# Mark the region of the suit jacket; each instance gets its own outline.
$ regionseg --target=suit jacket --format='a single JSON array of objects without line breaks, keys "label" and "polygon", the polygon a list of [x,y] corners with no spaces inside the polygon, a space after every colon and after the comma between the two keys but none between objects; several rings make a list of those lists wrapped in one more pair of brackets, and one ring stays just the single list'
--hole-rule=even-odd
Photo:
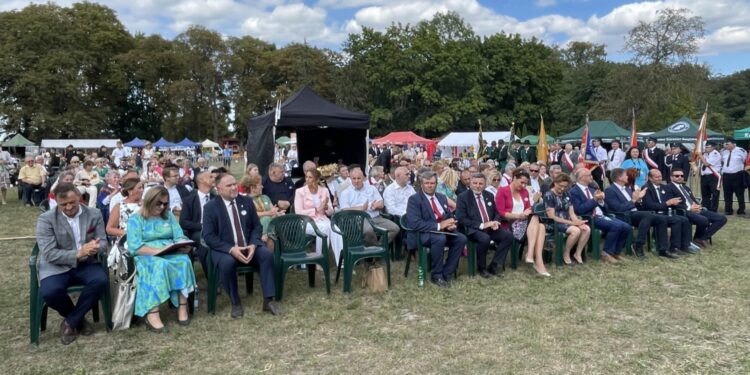
[{"label": "suit jacket", "polygon": [[[495,197],[496,210],[498,211],[499,217],[505,218],[508,213],[512,213],[513,205],[513,199],[510,186],[506,186],[499,189]],[[520,194],[524,204],[524,210],[531,208],[531,202],[528,190],[526,189],[521,189]],[[508,220],[504,220],[502,223],[504,228],[508,229]]]},{"label": "suit jacket", "polygon": [[[665,163],[665,151],[657,147],[653,151],[647,148],[645,151],[648,155],[651,161],[657,164],[657,169],[661,171],[663,176],[669,176],[669,170],[667,170]],[[654,168],[647,162],[649,170]]]},{"label": "suit jacket", "polygon": [[[406,215],[406,223],[408,227],[418,232],[438,231],[438,222],[433,211],[431,203],[424,194],[420,192],[413,195],[408,199]],[[448,206],[447,196],[439,193],[435,193],[436,202],[443,208],[443,220],[454,217]],[[407,235],[407,240],[408,248],[413,249],[417,248],[416,237],[416,233],[410,232]]]},{"label": "suit jacket", "polygon": [[[103,218],[99,210],[81,205],[80,210],[79,224],[81,239],[81,243],[76,243],[73,232],[64,214],[58,209],[49,210],[39,216],[36,229],[37,241],[40,250],[38,260],[39,279],[41,280],[47,277],[63,273],[77,266],[78,262],[76,255],[79,248],[84,244],[96,238],[100,238],[100,253],[105,253],[108,245]],[[90,262],[98,262],[97,257],[91,257]]]},{"label": "suit jacket", "polygon": [[[475,232],[482,231],[479,227],[483,222],[481,214],[473,190],[468,190],[457,196],[457,205],[455,214],[459,224],[464,228],[466,235],[471,235]],[[483,198],[486,212],[488,216],[488,221],[500,221],[499,215],[494,205],[494,196],[490,192],[483,190],[481,194]]]},{"label": "suit jacket", "polygon": [[[191,237],[193,234],[202,230],[201,217],[202,210],[201,207],[200,196],[197,189],[194,189],[183,201],[182,211],[180,215],[179,223],[187,237]],[[215,194],[211,193],[209,195],[209,202],[215,198]]]},{"label": "suit jacket", "polygon": [[527,150],[524,146],[519,149],[519,152],[521,160],[519,163],[520,165],[520,162],[527,162],[532,163],[536,162],[536,149],[533,147],[529,147]]},{"label": "suit jacket", "polygon": [[[642,208],[646,210],[658,211],[664,212],[668,210],[669,206],[665,203],[668,199],[667,198],[667,192],[664,185],[655,186],[651,182],[647,182],[643,187],[648,189],[643,199],[642,204]],[[656,189],[658,189],[661,200],[657,194]]]},{"label": "suit jacket", "polygon": [[382,166],[384,170],[385,174],[390,172],[391,162],[391,158],[392,158],[390,149],[386,148],[378,155],[378,156],[376,160],[376,165]]},{"label": "suit jacket", "polygon": [[560,156],[560,165],[563,172],[568,174],[572,173],[573,170],[578,162],[579,157],[580,153],[576,151],[572,151],[569,157],[571,165],[572,163],[572,168],[569,167],[565,154],[564,149]]},{"label": "suit jacket", "polygon": [[[615,212],[628,212],[639,208],[630,200],[626,199],[614,183],[605,189],[605,203],[608,208]],[[632,197],[632,190],[627,188],[631,195]]]},{"label": "suit jacket", "polygon": [[[666,195],[665,200],[671,199],[677,197],[683,200],[674,208],[689,209],[687,203],[683,194],[679,190],[677,186],[673,183],[669,183],[663,187],[667,194]],[[697,199],[694,195],[690,187],[685,184],[681,185],[685,190],[690,198],[693,202],[698,203]]]},{"label": "suit jacket", "polygon": [[[604,207],[600,206],[596,200],[592,198],[597,190],[587,187],[592,197],[591,199],[587,198],[585,194],[577,184],[573,184],[568,192],[570,199],[576,215],[592,215],[595,208],[598,207],[604,212],[606,211],[606,199],[605,202]],[[619,192],[615,192],[619,194],[622,196]]]},{"label": "suit jacket", "polygon": [[[210,201],[204,206],[202,237],[210,249],[221,252],[228,253],[231,248],[235,246],[233,233],[234,229],[229,217],[229,212],[222,198],[218,198]],[[242,231],[247,245],[254,244],[257,246],[265,246],[261,239],[262,228],[258,216],[251,198],[238,195],[235,200],[240,218]]]},{"label": "suit jacket", "polygon": [[670,178],[672,170],[679,168],[685,173],[685,182],[689,176],[690,172],[690,165],[688,157],[684,154],[680,154],[676,155],[670,155],[665,157],[665,161],[666,167],[669,173],[663,176],[666,178]]}]

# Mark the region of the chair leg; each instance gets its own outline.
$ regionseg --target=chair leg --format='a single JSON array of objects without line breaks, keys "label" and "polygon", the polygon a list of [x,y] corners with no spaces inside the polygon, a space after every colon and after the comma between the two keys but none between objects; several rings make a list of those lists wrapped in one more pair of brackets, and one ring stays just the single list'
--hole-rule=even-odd
[{"label": "chair leg", "polygon": [[391,265],[389,260],[386,256],[386,268],[388,287],[390,290],[391,286]]},{"label": "chair leg", "polygon": [[324,274],[326,287],[326,291],[329,296],[331,292],[330,283],[330,272],[328,261],[327,263],[327,259],[324,264],[322,266]]},{"label": "chair leg", "polygon": [[314,288],[315,286],[315,274],[319,265],[315,264],[308,264],[308,284],[310,288]]},{"label": "chair leg", "polygon": [[565,250],[564,236],[563,236],[558,233],[554,233],[555,251],[555,264],[558,266],[562,266],[564,262],[563,259],[563,253]]},{"label": "chair leg", "polygon": [[354,265],[352,261],[348,258],[346,258],[344,264],[344,282],[343,289],[344,293],[351,293],[352,273]]},{"label": "chair leg", "polygon": [[253,272],[249,272],[245,274],[246,287],[246,291],[247,295],[252,295],[253,293],[253,282],[254,284]]},{"label": "chair leg", "polygon": [[589,245],[593,260],[601,260],[601,241],[602,233],[599,229],[595,229],[592,224],[591,229],[591,236]]},{"label": "chair leg", "polygon": [[335,283],[338,283],[341,270],[344,260],[344,256],[343,251],[340,255],[339,260],[337,267],[336,277],[335,279]]},{"label": "chair leg", "polygon": [[467,272],[470,277],[476,276],[477,268],[477,263],[476,244],[470,243],[468,247]]},{"label": "chair leg", "polygon": [[93,320],[96,324],[97,323],[100,321],[99,302],[100,301],[96,301],[98,302],[94,304],[91,311],[92,311]]},{"label": "chair leg", "polygon": [[215,314],[216,307],[218,276],[217,269],[212,265],[209,266],[210,271],[207,277],[207,313],[211,314]]},{"label": "chair leg", "polygon": [[47,327],[47,323],[48,307],[46,304],[42,303],[41,313],[40,324],[40,329],[41,331],[45,331]]},{"label": "chair leg", "polygon": [[103,312],[104,320],[106,328],[109,332],[113,327],[112,320],[112,302],[111,291],[109,281],[101,299],[102,308]]},{"label": "chair leg", "polygon": [[408,278],[409,269],[410,267],[412,255],[411,257],[412,252],[409,250],[407,250],[406,255],[406,261],[404,273],[404,278]]},{"label": "chair leg", "polygon": [[35,294],[33,289],[30,298],[30,340],[32,344],[38,345],[41,327],[41,303],[40,301],[41,297],[38,292],[38,289]]},{"label": "chair leg", "polygon": [[520,256],[520,243],[516,240],[514,239],[512,243],[511,250],[511,254],[510,258],[511,264],[511,269],[515,270],[517,268]]},{"label": "chair leg", "polygon": [[[428,272],[430,272],[428,264],[428,250],[424,247],[419,247],[418,252],[418,265],[419,269],[421,269],[424,280],[421,280],[422,283],[426,283],[427,276]],[[418,286],[420,282],[418,279]]]},{"label": "chair leg", "polygon": [[279,273],[278,272],[276,287],[276,300],[280,302],[283,297],[283,288],[286,275],[288,268],[286,264],[282,264],[282,267]]}]

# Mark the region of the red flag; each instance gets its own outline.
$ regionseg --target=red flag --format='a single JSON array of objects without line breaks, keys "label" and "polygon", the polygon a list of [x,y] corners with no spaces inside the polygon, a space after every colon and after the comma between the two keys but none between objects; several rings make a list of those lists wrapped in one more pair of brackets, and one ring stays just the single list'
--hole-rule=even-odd
[{"label": "red flag", "polygon": [[695,162],[700,159],[700,156],[704,153],[705,143],[707,139],[707,106],[701,119],[698,131],[697,130],[695,145],[693,151],[691,161]]},{"label": "red flag", "polygon": [[584,129],[582,136],[582,142],[580,151],[579,156],[579,162],[585,163],[586,168],[590,170],[598,166],[598,161],[593,148],[592,142],[592,138],[589,131],[589,118],[587,113]]},{"label": "red flag", "polygon": [[631,131],[630,142],[630,147],[637,147],[638,143],[637,142],[637,135],[636,128],[635,111],[633,107],[632,112],[633,112],[632,121]]}]

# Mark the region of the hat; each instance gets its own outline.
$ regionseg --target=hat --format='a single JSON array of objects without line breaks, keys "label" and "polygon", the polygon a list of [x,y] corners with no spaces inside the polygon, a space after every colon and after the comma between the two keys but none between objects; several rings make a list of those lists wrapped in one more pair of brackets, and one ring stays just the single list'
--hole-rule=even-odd
[{"label": "hat", "polygon": [[529,145],[531,144],[529,140],[526,140],[522,143],[525,145]]},{"label": "hat", "polygon": [[727,137],[724,142],[725,143],[730,143],[734,144],[736,143],[734,138],[730,137]]},{"label": "hat", "polygon": [[648,136],[647,141],[650,141],[656,143],[657,141],[658,140],[654,137],[649,137]]},{"label": "hat", "polygon": [[716,142],[712,141],[707,141],[705,145],[707,146],[716,147]]}]

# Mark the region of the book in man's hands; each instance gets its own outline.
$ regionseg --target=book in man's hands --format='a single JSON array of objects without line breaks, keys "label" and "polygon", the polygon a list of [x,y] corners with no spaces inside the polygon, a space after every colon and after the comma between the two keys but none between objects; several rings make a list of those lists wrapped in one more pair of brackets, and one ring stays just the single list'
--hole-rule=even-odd
[{"label": "book in man's hands", "polygon": [[191,240],[184,240],[175,243],[164,248],[155,254],[153,254],[157,256],[161,256],[173,254],[179,251],[182,247],[189,246],[193,246],[197,243]]}]

